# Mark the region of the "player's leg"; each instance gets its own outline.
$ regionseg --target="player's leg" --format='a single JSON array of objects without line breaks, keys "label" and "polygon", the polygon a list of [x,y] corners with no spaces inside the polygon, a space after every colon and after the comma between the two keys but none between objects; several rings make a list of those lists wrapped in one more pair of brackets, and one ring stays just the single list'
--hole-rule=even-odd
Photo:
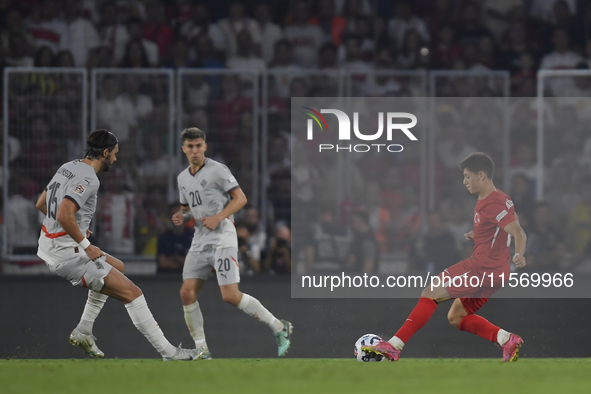
[{"label": "player's leg", "polygon": [[192,278],[184,280],[180,292],[181,299],[182,299],[185,321],[192,337],[194,340],[196,349],[200,349],[201,354],[200,359],[211,359],[211,354],[208,349],[204,331],[204,321],[198,300],[198,293],[205,283],[204,279],[197,279]]},{"label": "player's leg", "polygon": [[448,319],[451,325],[463,331],[470,332],[499,345],[503,350],[503,361],[517,361],[520,347],[523,341],[520,337],[515,334],[510,333],[491,323],[486,319],[474,313],[489,300],[486,298],[457,298],[453,303],[448,313]]},{"label": "player's leg", "polygon": [[109,272],[114,267],[120,271],[124,271],[124,266],[121,261],[111,256],[107,255],[95,262],[89,261],[85,254],[72,248],[72,250],[65,251],[60,255],[55,257],[63,263],[55,265],[55,273],[69,280],[72,284],[82,286],[89,288],[89,292],[87,302],[78,325],[73,329],[69,337],[70,343],[81,348],[92,357],[104,357],[104,353],[99,349],[96,343],[96,338],[92,333],[94,322],[102,309],[108,297],[108,296],[97,291],[102,285],[102,280]]},{"label": "player's leg", "polygon": [[224,301],[235,306],[250,316],[268,325],[274,333],[278,344],[278,356],[282,356],[286,354],[291,342],[290,338],[293,328],[292,324],[286,320],[279,320],[256,299],[248,294],[240,292],[237,283],[232,284],[220,285],[221,294]]},{"label": "player's leg", "polygon": [[434,282],[422,291],[421,296],[417,304],[403,325],[393,337],[388,341],[382,341],[373,346],[367,347],[363,347],[362,350],[383,355],[392,361],[397,361],[404,346],[413,335],[426,324],[436,310],[438,304],[456,297],[449,294],[449,291],[457,292],[458,288],[450,287],[450,279],[457,277],[461,277],[472,270],[471,264],[471,260],[467,259],[448,268],[438,275],[439,280]]},{"label": "player's leg", "polygon": [[180,295],[182,300],[185,320],[188,328],[195,343],[195,347],[199,353],[199,358],[207,360],[213,358],[207,346],[204,330],[204,320],[198,300],[198,294],[205,282],[212,272],[212,267],[211,262],[213,261],[214,251],[212,248],[205,251],[189,251],[185,259],[183,270],[183,284],[180,291]]},{"label": "player's leg", "polygon": [[104,278],[104,284],[100,290],[100,292],[123,302],[132,321],[136,327],[148,340],[152,345],[162,356],[165,361],[172,360],[184,360],[188,361],[197,359],[197,355],[194,350],[176,348],[167,340],[148,307],[146,300],[141,290],[130,280],[117,270],[111,270]]},{"label": "player's leg", "polygon": [[226,302],[237,307],[242,311],[252,317],[268,325],[274,333],[281,332],[285,325],[269,311],[255,298],[245,293],[240,292],[237,282],[232,284],[220,285],[222,299]]},{"label": "player's leg", "polygon": [[397,361],[405,344],[419,329],[423,327],[433,314],[439,303],[449,300],[451,298],[442,282],[436,287],[429,287],[423,290],[420,298],[417,304],[403,325],[393,337],[387,341],[382,341],[373,346],[363,347],[362,350],[368,352],[382,355],[392,361]]},{"label": "player's leg", "polygon": [[441,284],[438,286],[433,288],[429,287],[423,290],[420,298],[417,304],[403,325],[393,337],[389,341],[396,349],[401,350],[411,337],[420,329],[424,326],[434,313],[439,303],[445,302],[451,298],[446,288]]},{"label": "player's leg", "polygon": [[290,345],[290,338],[293,328],[292,324],[286,320],[279,320],[269,311],[255,298],[245,293],[240,292],[238,285],[240,280],[239,271],[239,266],[237,262],[237,248],[224,248],[215,250],[214,259],[217,278],[223,300],[235,306],[250,316],[268,325],[274,333],[278,344],[278,356],[284,356]]},{"label": "player's leg", "polygon": [[106,253],[105,258],[106,262],[110,264],[112,267],[116,269],[122,273],[124,273],[124,263],[120,260],[111,255],[107,254]]},{"label": "player's leg", "polygon": [[[81,319],[76,328],[72,332],[71,337],[76,336],[77,335],[76,330],[82,334],[87,335],[92,335],[93,326],[95,321],[103,307],[108,297],[107,295],[91,290],[88,291],[88,298]],[[122,261],[112,256],[107,254],[105,260],[109,264],[114,268],[123,273],[124,271],[124,265]],[[100,354],[90,354],[94,357],[102,357],[105,355],[100,352]]]}]

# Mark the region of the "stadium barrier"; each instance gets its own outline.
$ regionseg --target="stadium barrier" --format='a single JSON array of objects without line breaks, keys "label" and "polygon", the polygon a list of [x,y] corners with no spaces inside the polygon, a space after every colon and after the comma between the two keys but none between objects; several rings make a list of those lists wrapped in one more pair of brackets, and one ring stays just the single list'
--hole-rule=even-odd
[{"label": "stadium barrier", "polygon": [[[501,120],[502,136],[492,148],[501,159],[502,174],[508,173],[510,152],[509,77],[508,72],[470,71],[445,71],[415,72],[380,70],[347,72],[339,70],[289,71],[270,69],[263,73],[240,70],[195,69],[165,70],[96,69],[91,74],[92,89],[89,96],[87,89],[87,72],[83,69],[40,69],[6,68],[4,74],[4,189],[3,259],[24,265],[37,260],[34,253],[33,234],[36,241],[39,219],[33,207],[42,180],[35,180],[44,174],[38,168],[53,168],[56,164],[31,166],[28,142],[33,133],[49,134],[48,143],[63,142],[57,153],[47,160],[67,160],[79,157],[88,128],[86,119],[90,116],[90,128],[109,126],[109,117],[119,118],[114,127],[127,151],[133,150],[140,165],[130,163],[129,155],[122,155],[117,167],[124,172],[124,182],[105,182],[102,189],[123,189],[119,204],[149,200],[148,208],[176,200],[175,174],[186,165],[180,149],[179,131],[190,124],[223,131],[211,137],[210,153],[214,158],[227,156],[241,172],[237,177],[248,191],[249,200],[259,206],[266,224],[271,213],[277,216],[268,202],[274,198],[285,198],[278,189],[270,190],[274,162],[269,157],[270,145],[289,135],[280,103],[290,96],[298,95],[338,97],[384,95],[419,96],[429,94],[433,99],[430,109],[434,120],[437,110],[450,103],[444,97],[473,95],[500,96],[493,103]],[[421,213],[434,207],[438,201],[436,186],[436,149],[438,131],[432,122],[426,146],[421,145]],[[123,243],[114,251],[132,260],[153,260],[152,254],[143,252],[154,247],[153,227],[145,222],[132,225],[146,226],[148,235],[138,241],[141,246]],[[588,77],[589,71],[556,71],[540,70],[538,81],[538,106],[546,105],[543,91],[554,84],[545,81],[551,78]],[[544,180],[544,139],[548,123],[538,110],[537,127],[537,177]],[[19,202],[28,207],[29,225],[17,230],[29,234],[21,235],[11,223],[11,207]],[[351,187],[345,175],[348,162],[338,166],[340,173],[335,199],[341,202]],[[228,116],[224,111],[229,106],[221,97],[239,95],[240,112]],[[105,235],[115,216],[94,221],[97,240]],[[142,212],[161,226],[163,219],[140,203]],[[142,166],[148,160],[147,166],[158,171],[167,170],[160,176],[150,176]],[[148,151],[166,156],[161,162],[150,163]],[[122,103],[127,112],[115,113],[109,100]],[[537,200],[544,197],[544,182],[536,182]],[[251,152],[236,154],[235,149],[246,144],[253,147]],[[509,190],[509,177],[505,176],[502,183],[504,190]],[[119,223],[124,232],[132,230],[129,223]],[[23,191],[30,197],[13,203]],[[88,113],[88,96],[92,104]],[[468,101],[453,105],[465,106]],[[116,237],[111,228],[109,237]]]}]

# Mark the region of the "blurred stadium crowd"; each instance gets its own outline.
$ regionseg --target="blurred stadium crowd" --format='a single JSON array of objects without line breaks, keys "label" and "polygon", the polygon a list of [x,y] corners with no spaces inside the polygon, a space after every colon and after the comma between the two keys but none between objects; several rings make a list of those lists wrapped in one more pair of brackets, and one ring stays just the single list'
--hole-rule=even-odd
[{"label": "blurred stadium crowd", "polygon": [[[581,98],[558,101],[545,108],[548,128],[546,145],[553,147],[545,158],[547,201],[535,202],[536,124],[536,81],[538,69],[589,69],[591,58],[591,0],[428,0],[398,1],[377,0],[203,1],[180,0],[0,0],[0,67],[75,67],[79,68],[176,69],[183,68],[236,70],[237,74],[187,77],[183,90],[182,127],[196,125],[210,132],[208,156],[228,164],[248,196],[252,193],[253,102],[256,89],[239,72],[268,70],[268,167],[263,180],[270,203],[266,223],[261,223],[257,200],[238,215],[237,227],[243,268],[246,273],[289,273],[291,268],[291,191],[302,217],[328,229],[337,220],[329,211],[307,212],[305,202],[322,195],[317,179],[333,170],[333,163],[307,164],[301,157],[291,170],[289,119],[290,97],[306,96],[327,97],[338,95],[337,83],[324,72],[340,69],[354,74],[352,92],[357,95],[403,97],[426,95],[413,79],[381,77],[371,84],[365,79],[371,70],[509,70],[511,103],[508,109],[511,118],[510,169],[510,191],[529,237],[530,266],[556,270],[568,268],[591,256],[591,138],[583,125],[562,130],[559,125],[584,123],[591,115],[591,78],[557,79],[548,84],[547,96]],[[379,259],[394,253],[404,253],[412,270],[440,270],[470,253],[470,246],[462,237],[471,225],[472,207],[455,171],[460,160],[475,150],[488,151],[499,165],[503,147],[499,144],[502,110],[461,107],[443,103],[437,108],[441,139],[436,152],[437,210],[421,215],[418,205],[419,156],[408,153],[399,158],[369,155],[354,163],[350,177],[355,189],[365,191],[362,196],[350,196],[340,206],[350,214],[352,236],[329,230],[310,240],[310,248],[301,256],[313,270],[321,242],[335,244],[335,237],[349,246],[332,255],[337,265],[377,272]],[[172,228],[169,217],[179,207],[169,204],[168,168],[178,172],[185,164],[169,154],[168,136],[159,131],[166,129],[170,109],[166,79],[145,74],[106,75],[100,81],[96,105],[96,127],[109,127],[121,140],[120,160],[110,173],[104,174],[94,242],[115,254],[155,256],[160,271],[179,270],[191,239],[191,228]],[[10,136],[6,142],[10,174],[7,214],[2,223],[9,228],[11,254],[35,254],[39,223],[33,202],[59,164],[80,156],[81,146],[75,142],[83,120],[78,93],[82,82],[71,75],[51,75],[31,73],[19,75],[7,86],[11,103],[9,112]],[[503,96],[502,83],[479,82],[468,77],[438,80],[436,92],[439,97]],[[383,175],[373,171],[383,161],[388,169]],[[470,118],[460,126],[456,120],[466,112]],[[367,253],[367,242],[377,245],[375,253]]]}]

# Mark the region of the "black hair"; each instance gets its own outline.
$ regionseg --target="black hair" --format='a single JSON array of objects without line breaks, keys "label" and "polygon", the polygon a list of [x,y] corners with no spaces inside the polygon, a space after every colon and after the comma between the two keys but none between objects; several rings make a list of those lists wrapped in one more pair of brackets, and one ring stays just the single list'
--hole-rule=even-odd
[{"label": "black hair", "polygon": [[87,147],[85,155],[85,158],[92,160],[94,160],[102,158],[104,150],[107,149],[110,153],[118,143],[117,137],[108,130],[106,129],[97,129],[90,133],[87,139]]},{"label": "black hair", "polygon": [[42,56],[44,52],[49,52],[51,58],[50,65],[50,66],[54,64],[55,57],[52,51],[48,46],[45,45],[38,48],[37,49],[34,56],[34,66],[36,67],[40,67],[41,65],[41,56]]},{"label": "black hair", "polygon": [[183,145],[186,140],[192,140],[200,138],[205,142],[206,142],[206,136],[205,132],[200,129],[196,127],[190,127],[192,128],[187,128],[182,131],[181,136],[182,143]]},{"label": "black hair", "polygon": [[478,172],[483,171],[491,181],[493,179],[495,166],[493,160],[486,153],[480,152],[476,152],[471,154],[462,161],[459,166],[460,170],[462,171],[465,169],[477,174]]},{"label": "black hair", "polygon": [[72,65],[69,67],[75,67],[75,60],[71,51],[69,50],[62,50],[57,53],[54,57],[54,64],[57,68],[58,67],[62,66],[59,63],[61,59],[63,56],[67,56]]},{"label": "black hair", "polygon": [[141,55],[141,68],[146,68],[150,67],[149,61],[143,42],[139,39],[134,40],[129,40],[126,45],[124,55],[120,62],[119,66],[123,68],[132,68],[133,66],[130,53],[131,52],[131,48],[134,44],[140,49]]}]

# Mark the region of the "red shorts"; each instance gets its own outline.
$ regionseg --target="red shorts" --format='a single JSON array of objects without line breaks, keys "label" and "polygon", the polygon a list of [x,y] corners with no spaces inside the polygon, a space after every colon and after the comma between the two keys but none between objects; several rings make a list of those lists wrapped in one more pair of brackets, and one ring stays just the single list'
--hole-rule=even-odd
[{"label": "red shorts", "polygon": [[509,275],[510,266],[491,269],[482,267],[482,265],[471,257],[444,270],[439,276],[442,280],[443,285],[446,289],[452,298],[460,298],[465,310],[469,313],[474,313],[483,306],[494,293],[502,287],[502,282],[500,275],[504,273],[506,279]]}]

